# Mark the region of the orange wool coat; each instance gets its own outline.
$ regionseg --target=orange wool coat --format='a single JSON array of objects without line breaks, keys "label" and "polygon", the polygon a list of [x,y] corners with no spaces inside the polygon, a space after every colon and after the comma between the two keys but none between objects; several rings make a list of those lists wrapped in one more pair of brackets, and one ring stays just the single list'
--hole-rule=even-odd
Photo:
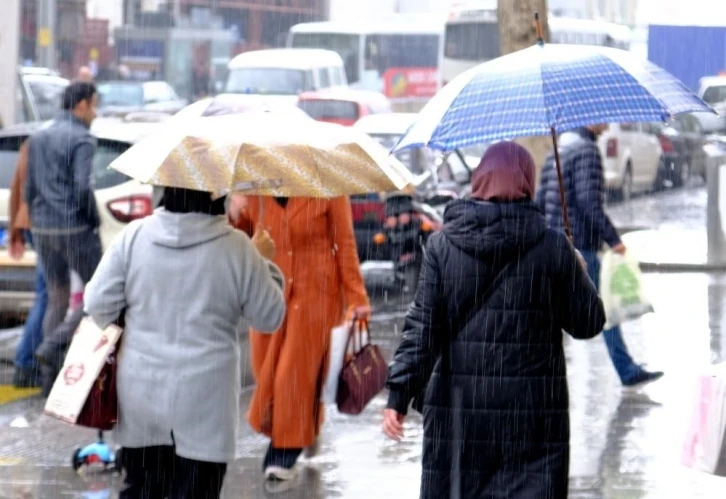
[{"label": "orange wool coat", "polygon": [[272,198],[247,197],[247,204],[235,223],[236,227],[252,235],[262,207],[262,223],[276,243],[275,261],[286,278],[285,293],[288,313],[280,330],[273,336],[250,331],[252,365],[256,386],[248,414],[248,422],[254,430],[272,438],[273,445],[278,448],[302,448],[311,446],[319,432],[324,413],[320,400],[321,387],[327,370],[330,330],[343,322],[346,307],[370,304],[360,270],[352,222],[350,201],[344,197],[328,200],[291,197],[285,209]]}]

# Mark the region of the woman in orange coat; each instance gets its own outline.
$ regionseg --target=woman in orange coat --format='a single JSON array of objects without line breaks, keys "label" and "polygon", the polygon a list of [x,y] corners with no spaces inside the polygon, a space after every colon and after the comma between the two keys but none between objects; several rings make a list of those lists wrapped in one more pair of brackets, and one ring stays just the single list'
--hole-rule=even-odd
[{"label": "woman in orange coat", "polygon": [[271,443],[263,464],[264,475],[271,480],[289,480],[295,477],[295,464],[303,449],[314,445],[325,414],[319,398],[327,368],[331,329],[343,323],[346,309],[364,316],[370,315],[370,306],[360,269],[352,223],[350,201],[345,197],[332,199],[249,197],[236,199],[230,208],[230,216],[234,225],[249,234],[253,234],[259,222],[268,233],[276,246],[275,262],[286,277],[285,293],[288,313],[280,330],[272,336],[250,331],[252,367],[256,382],[256,387],[248,414],[248,421],[254,430],[271,437]]}]

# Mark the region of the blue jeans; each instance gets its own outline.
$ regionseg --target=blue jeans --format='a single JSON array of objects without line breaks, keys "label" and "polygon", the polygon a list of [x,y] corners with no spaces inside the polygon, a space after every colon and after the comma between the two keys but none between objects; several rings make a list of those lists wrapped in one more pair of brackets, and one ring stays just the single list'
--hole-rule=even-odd
[{"label": "blue jeans", "polygon": [[[24,331],[16,350],[15,361],[16,368],[24,368],[31,369],[36,366],[35,356],[35,352],[42,342],[43,338],[43,320],[46,312],[48,301],[48,297],[44,275],[42,266],[38,257],[36,265],[35,296],[35,300],[24,325]],[[32,237],[28,230],[25,236],[27,241],[32,245]]]},{"label": "blue jeans", "polygon": [[[634,378],[639,372],[641,368],[635,363],[630,355],[623,339],[620,327],[616,327],[603,331],[603,336],[605,340],[608,351],[615,369],[622,382],[625,382]],[[600,262],[596,252],[586,251],[580,251],[587,263],[589,276],[595,286],[599,289],[600,285]]]}]

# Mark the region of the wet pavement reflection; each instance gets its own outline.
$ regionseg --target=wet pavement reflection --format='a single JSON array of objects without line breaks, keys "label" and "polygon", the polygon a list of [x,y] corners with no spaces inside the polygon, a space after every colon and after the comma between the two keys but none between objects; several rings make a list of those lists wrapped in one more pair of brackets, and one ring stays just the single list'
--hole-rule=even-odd
[{"label": "wet pavement reflection", "polygon": [[[681,444],[693,403],[696,376],[705,366],[726,359],[726,338],[723,327],[726,309],[726,276],[702,274],[646,274],[645,280],[657,312],[625,326],[624,335],[634,357],[652,367],[666,370],[666,378],[642,389],[622,389],[618,383],[601,338],[586,342],[566,341],[572,404],[571,498],[601,498],[722,497],[726,480],[683,468],[679,463]],[[275,496],[294,498],[359,498],[396,497],[400,499],[417,497],[420,467],[421,419],[413,414],[406,422],[406,438],[400,444],[384,439],[379,427],[379,416],[385,402],[382,395],[359,417],[347,417],[330,410],[318,457],[303,462],[301,477],[272,491],[265,483],[258,468],[267,442],[242,424],[238,444],[238,460],[231,466],[225,489],[225,498],[258,498]],[[79,476],[70,469],[70,457],[75,446],[93,442],[93,432],[72,428],[39,415],[41,402],[32,400],[0,407],[0,498],[107,497],[120,486],[118,477],[89,470]],[[401,304],[378,304],[385,311],[376,318],[373,329],[389,354],[395,346],[404,308]],[[22,417],[28,425],[15,424]]]}]

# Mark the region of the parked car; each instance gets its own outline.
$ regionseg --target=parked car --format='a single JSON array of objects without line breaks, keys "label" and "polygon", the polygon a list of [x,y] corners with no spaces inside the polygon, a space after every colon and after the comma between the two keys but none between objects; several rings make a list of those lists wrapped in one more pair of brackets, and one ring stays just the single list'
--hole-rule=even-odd
[{"label": "parked car", "polygon": [[702,78],[699,83],[699,87],[698,96],[715,109],[718,114],[706,113],[696,113],[695,115],[706,133],[726,133],[726,76],[711,76]]},{"label": "parked car", "polygon": [[[471,181],[471,174],[479,158],[467,158],[461,150],[444,155],[422,148],[399,151],[395,155],[414,175],[425,178],[417,188],[418,199],[424,203],[439,206],[442,211],[447,200],[457,197],[466,190]],[[360,260],[384,259],[388,252],[383,246],[371,244],[377,234],[382,232],[386,219],[385,196],[376,193],[364,195],[352,196],[353,220]],[[373,114],[362,117],[354,126],[373,138],[386,148],[391,149],[405,133],[417,117],[416,113],[391,113],[387,114]]]},{"label": "parked car", "polygon": [[[108,168],[109,164],[134,143],[158,127],[160,123],[125,123],[121,121],[98,119],[91,130],[98,138],[98,145],[94,159],[93,177],[96,200],[101,219],[100,235],[105,249],[126,224],[136,219],[142,218],[152,213],[151,188],[131,179],[123,174]],[[28,250],[22,260],[18,262],[10,258],[7,251],[8,204],[10,192],[10,185],[16,166],[20,145],[42,124],[33,123],[8,127],[0,132],[0,314],[24,314],[31,308],[34,297],[35,271],[36,258],[33,250]]]},{"label": "parked car", "polygon": [[305,92],[338,87],[347,87],[348,83],[346,77],[343,61],[336,52],[320,49],[285,49],[252,50],[236,56],[229,64],[229,73],[224,92],[254,96],[263,95],[279,101],[296,103],[299,95]]},{"label": "parked car", "polygon": [[704,148],[706,141],[699,119],[691,114],[677,115],[674,120],[667,123],[649,123],[644,125],[645,129],[656,136],[660,142],[662,150],[662,154],[659,166],[659,173],[661,181],[668,185],[675,187],[680,187],[687,183],[692,174],[705,178],[706,154]]},{"label": "parked car", "polygon": [[605,132],[599,138],[598,143],[603,160],[603,166],[606,186],[609,191],[619,197],[627,200],[636,192],[648,191],[656,187],[659,179],[658,173],[662,152],[662,146],[657,136],[649,132],[649,128],[641,123],[626,123],[622,124],[611,124]]},{"label": "parked car", "polygon": [[[16,96],[17,102],[15,120],[15,124],[26,123],[49,120],[56,116],[60,109],[63,91],[69,85],[69,80],[60,77],[54,72],[45,68],[33,68],[19,67],[17,73],[17,83]],[[4,126],[0,118],[0,129]]]},{"label": "parked car", "polygon": [[287,102],[267,99],[266,96],[250,96],[235,94],[221,94],[217,96],[201,99],[187,106],[175,114],[173,118],[175,122],[188,119],[193,119],[201,117],[232,113],[241,113],[249,111],[257,111],[262,110],[280,113],[290,113],[299,116],[304,116],[309,117],[306,113],[297,106],[295,102]]},{"label": "parked car", "polygon": [[149,81],[143,82],[139,81],[120,80],[102,82],[98,84],[99,104],[98,103],[99,116],[113,116],[122,117],[131,112],[160,112],[172,115],[181,110],[187,105],[187,101],[179,97],[172,86],[164,81]]},{"label": "parked car", "polygon": [[337,88],[319,91],[302,93],[298,99],[298,107],[314,119],[320,121],[340,124],[346,126],[351,126],[364,116],[375,114],[384,114],[392,112],[391,103],[383,93],[346,88]]}]

